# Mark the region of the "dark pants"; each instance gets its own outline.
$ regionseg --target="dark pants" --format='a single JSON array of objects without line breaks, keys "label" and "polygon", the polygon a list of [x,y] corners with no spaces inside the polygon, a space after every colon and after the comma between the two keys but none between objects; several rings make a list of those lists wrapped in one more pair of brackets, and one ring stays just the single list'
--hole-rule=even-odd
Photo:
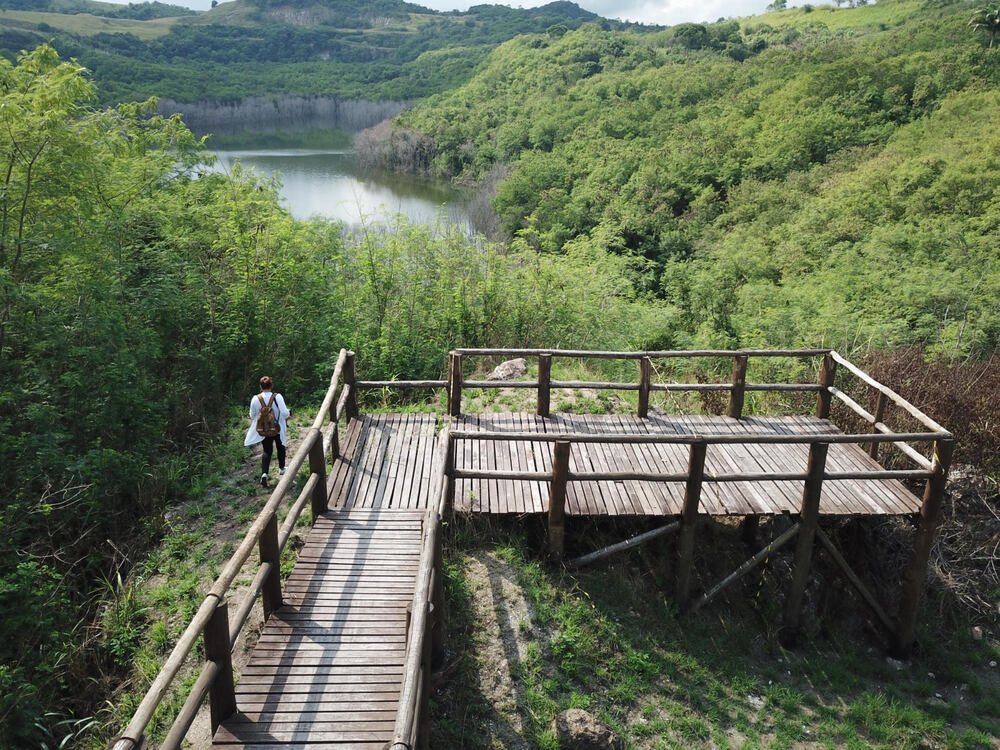
[{"label": "dark pants", "polygon": [[285,445],[281,442],[280,435],[273,437],[265,437],[263,441],[262,474],[268,473],[272,456],[273,446],[277,445],[278,462],[279,468],[285,468],[286,450]]}]

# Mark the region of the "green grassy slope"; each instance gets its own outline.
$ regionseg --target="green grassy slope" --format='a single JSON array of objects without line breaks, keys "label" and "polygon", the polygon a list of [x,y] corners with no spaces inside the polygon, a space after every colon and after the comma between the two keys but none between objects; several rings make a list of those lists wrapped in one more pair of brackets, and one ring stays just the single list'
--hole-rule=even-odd
[{"label": "green grassy slope", "polygon": [[750,22],[685,25],[644,37],[587,27],[560,37],[520,37],[496,49],[467,85],[429,99],[398,119],[396,126],[420,131],[432,138],[436,152],[429,170],[479,180],[501,165],[513,170],[494,199],[503,224],[516,241],[549,252],[613,251],[647,263],[645,289],[675,304],[682,316],[672,344],[752,345],[831,344],[838,347],[924,345],[958,356],[989,354],[1000,344],[1000,313],[992,302],[1000,292],[1000,265],[994,251],[1000,219],[996,87],[1000,78],[1000,59],[968,25],[968,5],[919,9],[913,2],[885,0],[876,8],[842,9],[829,14],[842,20],[837,31],[804,24],[820,11],[790,10]]}]

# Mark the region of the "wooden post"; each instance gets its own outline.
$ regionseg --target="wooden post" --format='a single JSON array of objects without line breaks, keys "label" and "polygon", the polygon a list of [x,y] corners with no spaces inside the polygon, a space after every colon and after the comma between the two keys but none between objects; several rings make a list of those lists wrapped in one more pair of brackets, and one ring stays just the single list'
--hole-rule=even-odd
[{"label": "wooden post", "polygon": [[[884,413],[888,402],[888,398],[884,392],[878,391],[877,401],[874,416],[874,422],[872,428],[873,435],[879,432],[875,425],[884,421]],[[877,460],[880,444],[877,442],[871,442],[868,447],[868,452],[873,459]]]},{"label": "wooden post", "polygon": [[744,354],[734,356],[732,376],[732,386],[729,411],[728,416],[739,420],[742,416],[745,394],[746,372],[747,368],[748,356]]},{"label": "wooden post", "polygon": [[681,520],[681,525],[675,599],[680,610],[686,611],[689,601],[690,583],[693,565],[694,542],[707,448],[707,443],[699,441],[691,444],[689,458],[689,468]]},{"label": "wooden post", "polygon": [[553,448],[553,462],[552,477],[550,481],[550,495],[548,515],[549,555],[554,559],[561,559],[564,554],[564,540],[565,504],[571,445],[568,441],[556,441]]},{"label": "wooden post", "polygon": [[[443,581],[443,546],[441,530],[438,529],[434,550],[434,567],[432,596],[433,616],[431,638],[432,642],[431,657],[431,666],[435,671],[443,665],[445,657],[445,629],[444,617],[445,597]],[[441,523],[434,514],[432,523]]]},{"label": "wooden post", "polygon": [[640,418],[646,418],[648,414],[649,399],[651,379],[651,359],[647,356],[643,356],[640,360],[640,376],[637,413]]},{"label": "wooden post", "polygon": [[448,398],[448,411],[450,416],[458,418],[461,414],[462,386],[462,355],[454,352],[449,354],[449,375]]},{"label": "wooden post", "polygon": [[280,580],[280,551],[278,533],[278,524],[276,516],[273,512],[259,539],[259,552],[261,563],[272,563],[272,570],[263,583],[261,594],[265,621],[270,618],[271,614],[282,606],[282,596]]},{"label": "wooden post", "polygon": [[550,387],[552,355],[547,353],[543,353],[538,355],[538,386],[537,407],[536,412],[538,416],[548,417],[550,413]]},{"label": "wooden post", "polygon": [[744,544],[752,548],[756,547],[757,541],[757,533],[759,528],[760,516],[756,515],[745,516],[741,524],[741,534]]},{"label": "wooden post", "polygon": [[327,482],[326,475],[326,459],[323,449],[322,433],[317,429],[313,427],[313,442],[309,450],[309,464],[310,472],[318,475],[318,479],[312,491],[311,504],[313,521],[326,511],[328,507]]},{"label": "wooden post", "polygon": [[456,479],[454,475],[457,445],[457,439],[449,433],[445,459],[446,492],[445,503],[445,512],[444,519],[450,522],[454,519],[455,509]]},{"label": "wooden post", "polygon": [[800,513],[800,524],[794,562],[792,581],[785,606],[783,629],[779,635],[782,644],[788,647],[794,646],[798,638],[801,622],[801,608],[810,568],[813,548],[818,521],[822,486],[829,443],[816,442],[811,444]]},{"label": "wooden post", "polygon": [[907,656],[915,640],[915,628],[919,602],[927,574],[927,564],[944,497],[948,473],[954,449],[954,440],[941,440],[934,443],[934,475],[927,479],[919,521],[914,541],[913,554],[906,573],[897,624],[897,630],[892,649],[897,656]]},{"label": "wooden post", "polygon": [[343,370],[343,379],[345,384],[348,388],[348,393],[347,400],[345,404],[345,415],[348,421],[358,418],[359,413],[357,395],[355,359],[355,353],[348,350]]},{"label": "wooden post", "polygon": [[819,384],[824,388],[817,394],[817,404],[815,416],[824,419],[828,419],[830,415],[830,410],[832,395],[827,388],[833,385],[836,371],[836,362],[831,354],[827,353],[824,357],[821,369]]},{"label": "wooden post", "polygon": [[206,624],[203,633],[204,648],[206,660],[218,663],[219,671],[209,690],[211,727],[213,735],[221,723],[236,712],[236,707],[229,626],[228,605],[226,601],[219,601],[213,614]]}]

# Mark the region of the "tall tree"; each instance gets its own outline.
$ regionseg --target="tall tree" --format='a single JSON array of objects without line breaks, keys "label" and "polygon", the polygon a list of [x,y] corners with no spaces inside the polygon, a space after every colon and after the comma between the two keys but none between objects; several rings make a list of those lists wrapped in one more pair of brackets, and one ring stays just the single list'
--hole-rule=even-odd
[{"label": "tall tree", "polygon": [[969,26],[977,30],[985,32],[989,37],[989,49],[992,49],[995,40],[1000,30],[1000,3],[996,2],[992,2],[975,10],[969,22]]}]

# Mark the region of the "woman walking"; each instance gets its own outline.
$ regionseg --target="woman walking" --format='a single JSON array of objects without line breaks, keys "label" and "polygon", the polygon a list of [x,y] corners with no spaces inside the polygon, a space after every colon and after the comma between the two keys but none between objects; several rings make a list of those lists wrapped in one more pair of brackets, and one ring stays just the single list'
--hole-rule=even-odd
[{"label": "woman walking", "polygon": [[261,393],[252,398],[250,404],[250,416],[251,424],[247,432],[244,445],[249,446],[263,443],[261,486],[267,487],[269,468],[275,443],[277,444],[279,475],[284,475],[287,443],[287,419],[290,413],[281,394],[273,392],[273,379],[264,375],[260,380]]}]

